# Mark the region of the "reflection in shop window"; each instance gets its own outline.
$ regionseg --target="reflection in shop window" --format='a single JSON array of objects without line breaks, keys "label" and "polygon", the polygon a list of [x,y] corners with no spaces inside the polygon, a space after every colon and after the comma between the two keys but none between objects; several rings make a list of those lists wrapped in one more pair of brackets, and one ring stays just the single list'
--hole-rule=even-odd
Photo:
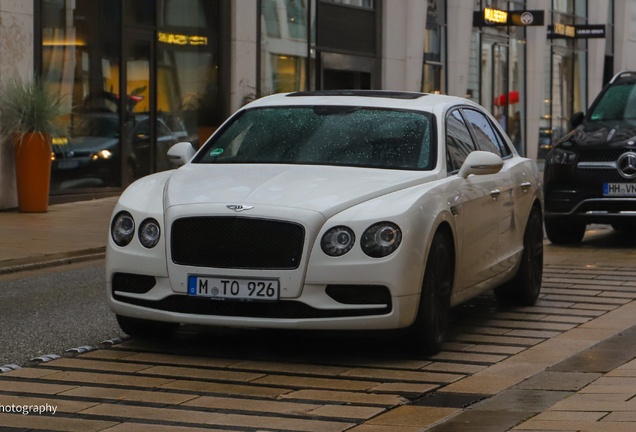
[{"label": "reflection in shop window", "polygon": [[207,44],[174,44],[159,42],[157,46],[157,124],[156,129],[157,145],[155,166],[157,171],[173,168],[166,156],[166,152],[173,143],[179,141],[189,141],[197,148],[205,142],[224,120],[225,116],[222,94],[219,87],[220,79],[220,2],[205,0],[166,0],[159,2],[159,32],[170,34],[181,34],[187,36],[189,40],[205,40]]},{"label": "reflection in shop window", "polygon": [[65,95],[72,106],[70,140],[55,140],[52,149],[54,156],[52,163],[51,192],[104,187],[121,186],[121,154],[119,112],[119,48],[118,31],[121,12],[116,2],[110,1],[78,0],[74,2],[59,0],[45,0],[42,4],[42,79],[51,85],[53,90]]},{"label": "reflection in shop window", "polygon": [[307,88],[306,78],[307,42],[308,29],[307,25],[308,11],[308,0],[263,0],[261,4],[261,38],[260,51],[261,61],[260,82],[262,95],[303,90]]},{"label": "reflection in shop window", "polygon": [[346,5],[362,7],[367,8],[373,8],[374,6],[374,0],[324,0],[326,1],[330,1],[335,3],[346,4]]}]

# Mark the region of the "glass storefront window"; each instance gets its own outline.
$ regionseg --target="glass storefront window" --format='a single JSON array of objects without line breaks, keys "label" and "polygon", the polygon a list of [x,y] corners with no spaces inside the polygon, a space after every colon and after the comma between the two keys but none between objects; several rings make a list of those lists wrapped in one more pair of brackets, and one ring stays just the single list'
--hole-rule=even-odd
[{"label": "glass storefront window", "polygon": [[480,44],[479,42],[481,34],[473,32],[471,38],[469,56],[469,64],[467,86],[467,93],[466,97],[476,103],[480,103]]},{"label": "glass storefront window", "polygon": [[330,1],[336,3],[345,4],[347,5],[360,7],[367,8],[374,8],[374,0],[323,0],[326,1]]},{"label": "glass storefront window", "polygon": [[508,128],[507,132],[513,144],[521,155],[525,157],[525,121],[526,117],[525,100],[526,93],[525,88],[525,41],[522,40],[510,39],[509,68]]},{"label": "glass storefront window", "polygon": [[[550,67],[545,76],[551,78],[546,81],[550,87],[546,89],[544,112],[542,111],[538,159],[544,159],[553,144],[569,132],[569,122],[572,114],[587,110],[587,40],[551,39],[546,66]],[[552,0],[551,23],[558,23],[570,25],[587,23],[587,0]]]},{"label": "glass storefront window", "polygon": [[42,79],[68,98],[72,108],[70,139],[56,139],[53,144],[52,182],[51,188],[54,193],[109,187],[119,188],[138,178],[151,173],[173,168],[166,155],[167,150],[178,141],[191,141],[196,148],[203,143],[226,118],[224,96],[228,90],[221,88],[220,0],[37,0],[42,2]]},{"label": "glass storefront window", "polygon": [[70,139],[55,139],[52,148],[55,157],[52,162],[51,191],[69,191],[88,188],[120,187],[121,183],[120,102],[119,78],[120,74],[119,54],[120,44],[119,35],[121,12],[116,1],[77,0],[73,2],[61,0],[45,0],[42,4],[42,79],[54,89],[67,97],[72,107]]},{"label": "glass storefront window", "polygon": [[308,39],[308,0],[263,0],[261,8],[261,40],[260,53],[261,59],[260,86],[262,95],[284,92],[291,92],[307,89],[306,74]]},{"label": "glass storefront window", "polygon": [[445,12],[446,4],[445,0],[428,0],[427,11],[427,20],[425,32],[424,63],[423,68],[422,87],[422,91],[426,93],[445,93],[445,70],[444,70],[446,59],[446,21]]},{"label": "glass storefront window", "polygon": [[156,0],[125,0],[122,2],[123,6],[123,13],[124,21],[128,23],[140,24],[154,26],[156,22]]}]

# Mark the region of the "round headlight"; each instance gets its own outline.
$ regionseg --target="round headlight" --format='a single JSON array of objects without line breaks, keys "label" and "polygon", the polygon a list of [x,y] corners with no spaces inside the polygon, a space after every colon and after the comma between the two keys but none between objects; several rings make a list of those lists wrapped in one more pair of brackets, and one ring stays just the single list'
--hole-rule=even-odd
[{"label": "round headlight", "polygon": [[111,227],[111,235],[114,242],[119,246],[125,246],[129,244],[134,236],[135,227],[134,218],[127,212],[123,211],[118,213],[113,220]]},{"label": "round headlight", "polygon": [[138,236],[140,241],[143,246],[150,249],[156,246],[159,241],[160,237],[160,227],[158,223],[155,219],[149,218],[143,221],[140,226]]},{"label": "round headlight", "polygon": [[361,241],[361,246],[364,253],[371,257],[378,258],[387,256],[394,252],[399,246],[402,239],[402,234],[400,229],[396,224],[389,222],[381,222],[373,225],[366,230],[363,235]]},{"label": "round headlight", "polygon": [[350,228],[343,226],[338,226],[328,230],[324,235],[321,241],[321,247],[324,253],[330,256],[335,256],[333,257],[341,256],[350,251],[355,243],[355,234]]}]

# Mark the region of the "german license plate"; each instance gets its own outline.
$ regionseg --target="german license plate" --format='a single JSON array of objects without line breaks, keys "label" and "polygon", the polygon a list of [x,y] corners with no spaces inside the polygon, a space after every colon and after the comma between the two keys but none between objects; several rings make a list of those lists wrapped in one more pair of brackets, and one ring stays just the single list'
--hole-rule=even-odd
[{"label": "german license plate", "polygon": [[79,161],[60,161],[58,164],[58,169],[70,169],[77,168],[79,165]]},{"label": "german license plate", "polygon": [[636,183],[605,183],[604,187],[603,196],[613,196],[636,197]]},{"label": "german license plate", "polygon": [[191,274],[188,278],[188,294],[192,296],[206,297],[214,299],[227,299],[248,300],[271,301],[279,300],[279,279],[273,279],[226,278],[210,276],[192,276]]}]

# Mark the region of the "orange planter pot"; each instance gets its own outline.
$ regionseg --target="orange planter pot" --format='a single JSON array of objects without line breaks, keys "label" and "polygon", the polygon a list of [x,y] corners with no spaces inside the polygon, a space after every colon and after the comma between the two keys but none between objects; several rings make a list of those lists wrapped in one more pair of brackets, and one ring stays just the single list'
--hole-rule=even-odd
[{"label": "orange planter pot", "polygon": [[19,212],[46,212],[48,208],[51,166],[51,136],[34,133],[27,133],[20,138],[20,134],[14,134],[14,142],[18,199]]}]

